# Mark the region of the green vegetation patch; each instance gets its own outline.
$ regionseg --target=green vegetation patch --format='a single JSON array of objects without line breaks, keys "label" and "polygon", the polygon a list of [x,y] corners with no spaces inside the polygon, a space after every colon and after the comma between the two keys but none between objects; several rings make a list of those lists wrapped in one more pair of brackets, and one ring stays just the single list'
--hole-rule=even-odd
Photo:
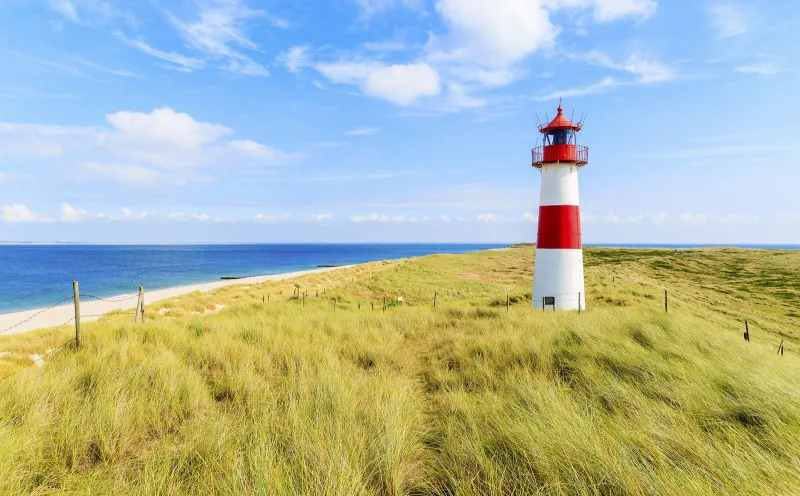
[{"label": "green vegetation patch", "polygon": [[[0,384],[0,494],[225,494],[458,495],[519,494],[552,495],[793,494],[800,492],[800,392],[795,384],[800,368],[787,296],[795,295],[795,287],[750,284],[755,277],[778,285],[799,275],[797,253],[765,258],[746,250],[586,250],[588,311],[577,314],[530,310],[533,247],[375,263],[278,283],[230,287],[150,304],[146,325],[137,325],[121,314],[84,326],[82,349],[67,347]],[[67,328],[4,338],[0,352],[43,336],[24,353],[43,352],[69,336]],[[1,374],[31,363],[25,354],[11,353],[0,358]],[[751,321],[751,343],[742,341],[743,320]],[[740,279],[717,269],[735,261]],[[786,355],[776,356],[778,340],[786,339]],[[663,309],[663,289],[670,294],[670,313]]]}]

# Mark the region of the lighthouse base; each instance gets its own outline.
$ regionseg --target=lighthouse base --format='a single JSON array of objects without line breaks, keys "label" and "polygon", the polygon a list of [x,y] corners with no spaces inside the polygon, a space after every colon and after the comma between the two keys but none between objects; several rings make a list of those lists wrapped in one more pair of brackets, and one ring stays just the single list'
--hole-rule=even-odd
[{"label": "lighthouse base", "polygon": [[585,298],[583,260],[582,249],[536,249],[532,305],[533,309],[560,310],[571,310],[586,309]]}]

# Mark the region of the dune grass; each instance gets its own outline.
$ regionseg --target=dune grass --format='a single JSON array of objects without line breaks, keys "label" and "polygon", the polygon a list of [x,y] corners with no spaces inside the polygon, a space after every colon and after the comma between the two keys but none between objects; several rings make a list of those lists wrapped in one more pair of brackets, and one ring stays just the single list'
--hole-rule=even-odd
[{"label": "dune grass", "polygon": [[[800,359],[796,356],[797,306],[800,253],[735,250],[691,251],[586,249],[588,311],[581,314],[530,311],[531,248],[459,255],[441,255],[372,264],[281,282],[223,288],[210,294],[193,294],[149,305],[147,325],[135,325],[127,315],[112,315],[84,327],[83,347],[62,349],[0,384],[0,494],[387,494],[438,495],[539,494],[543,495],[792,494],[800,493]],[[0,350],[11,349],[52,331],[21,353],[0,358],[0,374],[30,362],[29,353],[44,354],[70,336],[67,328],[5,338]],[[753,322],[751,343],[742,341],[743,319]],[[663,311],[663,288],[670,290],[670,314]],[[786,339],[786,356],[776,356],[779,339]]]}]

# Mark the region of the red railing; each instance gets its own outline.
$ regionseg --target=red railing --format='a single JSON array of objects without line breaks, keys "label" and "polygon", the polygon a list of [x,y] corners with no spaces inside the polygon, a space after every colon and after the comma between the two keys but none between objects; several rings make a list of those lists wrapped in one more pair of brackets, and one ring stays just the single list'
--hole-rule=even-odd
[{"label": "red railing", "polygon": [[573,145],[566,144],[562,145],[549,145],[532,149],[532,163],[534,167],[539,167],[544,164],[548,163],[563,162],[574,162],[580,165],[584,165],[588,163],[588,156],[589,148],[582,145]]}]

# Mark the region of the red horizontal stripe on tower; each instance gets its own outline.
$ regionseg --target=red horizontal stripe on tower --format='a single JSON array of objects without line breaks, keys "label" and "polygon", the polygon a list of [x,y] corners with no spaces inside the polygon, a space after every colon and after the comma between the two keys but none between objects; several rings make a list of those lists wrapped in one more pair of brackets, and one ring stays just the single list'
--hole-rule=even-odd
[{"label": "red horizontal stripe on tower", "polygon": [[542,249],[581,249],[581,230],[579,205],[554,205],[552,206],[540,206],[538,225],[537,248]]}]

